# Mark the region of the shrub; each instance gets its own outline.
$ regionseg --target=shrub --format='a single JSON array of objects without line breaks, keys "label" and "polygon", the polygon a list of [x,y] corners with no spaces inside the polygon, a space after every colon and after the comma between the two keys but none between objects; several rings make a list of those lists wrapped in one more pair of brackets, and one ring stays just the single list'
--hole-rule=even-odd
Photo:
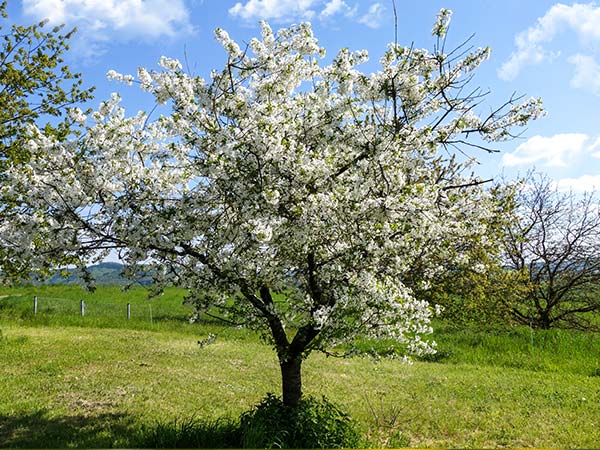
[{"label": "shrub", "polygon": [[242,440],[241,444],[245,448],[350,448],[359,446],[361,442],[360,435],[350,417],[330,402],[324,397],[320,400],[310,396],[302,398],[296,408],[284,405],[281,399],[269,393],[258,405],[241,416],[240,425]]}]

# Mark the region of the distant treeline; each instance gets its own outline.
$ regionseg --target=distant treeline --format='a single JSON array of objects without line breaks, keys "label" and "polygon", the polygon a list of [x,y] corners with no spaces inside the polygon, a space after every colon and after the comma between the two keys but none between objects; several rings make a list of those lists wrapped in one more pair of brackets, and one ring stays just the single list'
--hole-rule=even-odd
[{"label": "distant treeline", "polygon": [[[129,284],[152,285],[152,272],[141,270],[134,279],[126,278],[123,274],[124,265],[114,262],[104,262],[96,265],[88,266],[87,270],[96,285],[107,286],[124,286]],[[78,285],[85,284],[85,278],[83,272],[77,269],[73,269],[70,271],[58,271],[48,278],[35,278],[32,283],[38,285]]]}]

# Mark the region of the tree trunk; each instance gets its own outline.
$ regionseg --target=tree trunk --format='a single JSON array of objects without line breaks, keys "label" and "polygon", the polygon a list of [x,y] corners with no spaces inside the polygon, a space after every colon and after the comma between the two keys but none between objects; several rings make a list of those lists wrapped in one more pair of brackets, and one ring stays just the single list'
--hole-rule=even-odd
[{"label": "tree trunk", "polygon": [[280,359],[280,364],[282,379],[282,383],[283,403],[288,406],[296,406],[301,398],[302,394],[301,367],[302,360],[300,356],[293,359],[282,361]]},{"label": "tree trunk", "polygon": [[544,310],[540,312],[540,316],[538,320],[539,328],[542,329],[546,330],[551,328],[551,324],[550,311],[546,310]]}]

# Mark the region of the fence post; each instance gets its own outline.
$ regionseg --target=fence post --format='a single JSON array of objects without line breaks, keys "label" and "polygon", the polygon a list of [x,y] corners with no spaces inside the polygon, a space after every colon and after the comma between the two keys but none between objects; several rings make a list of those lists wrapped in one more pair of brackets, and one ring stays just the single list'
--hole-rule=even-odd
[{"label": "fence post", "polygon": [[84,317],[85,315],[85,303],[82,299],[80,302],[80,308],[81,316]]},{"label": "fence post", "polygon": [[127,303],[127,320],[130,320],[131,316],[131,304],[129,303]]},{"label": "fence post", "polygon": [[34,315],[36,315],[38,310],[38,297],[36,296],[34,296],[33,301],[33,309]]}]

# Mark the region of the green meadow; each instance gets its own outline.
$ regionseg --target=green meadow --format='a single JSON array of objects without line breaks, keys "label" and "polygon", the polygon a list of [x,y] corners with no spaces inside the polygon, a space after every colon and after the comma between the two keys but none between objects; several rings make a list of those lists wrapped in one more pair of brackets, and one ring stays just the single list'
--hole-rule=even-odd
[{"label": "green meadow", "polygon": [[[150,301],[143,287],[123,292],[119,288],[101,287],[92,295],[75,286],[45,286],[0,289],[0,447],[68,447],[91,448],[173,446],[179,443],[173,436],[196,433],[196,446],[226,446],[228,426],[269,392],[279,392],[279,373],[275,352],[253,332],[209,322],[188,323],[190,308],[182,305],[183,291],[170,289],[161,297]],[[510,447],[598,448],[600,441],[600,334],[561,330],[533,331],[528,328],[488,329],[457,328],[441,321],[434,328],[439,354],[406,365],[399,361],[361,357],[342,359],[312,353],[304,364],[304,393],[326,397],[351,415],[363,434],[366,447],[450,447],[457,448]],[[79,300],[86,302],[86,316],[80,317]],[[126,320],[126,303],[132,304],[132,318]],[[33,295],[38,296],[38,314],[33,314]]]}]

